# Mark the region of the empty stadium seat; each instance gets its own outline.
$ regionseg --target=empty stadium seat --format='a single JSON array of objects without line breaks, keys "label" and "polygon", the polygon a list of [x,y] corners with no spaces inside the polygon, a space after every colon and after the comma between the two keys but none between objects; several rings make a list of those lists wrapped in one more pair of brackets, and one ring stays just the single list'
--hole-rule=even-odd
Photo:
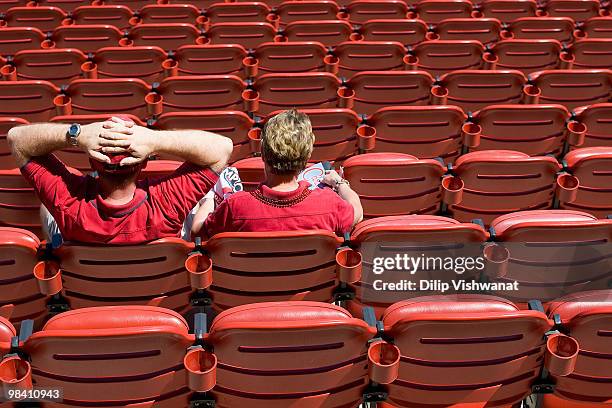
[{"label": "empty stadium seat", "polygon": [[260,44],[250,55],[250,58],[245,60],[244,66],[248,76],[254,76],[269,73],[294,73],[316,71],[327,71],[331,72],[338,69],[338,61],[329,56],[326,48],[321,43],[313,42],[272,42]]},{"label": "empty stadium seat", "polygon": [[416,298],[397,303],[386,310],[382,318],[385,333],[402,352],[398,379],[388,386],[388,401],[395,407],[412,407],[421,405],[490,406],[513,406],[531,393],[531,387],[539,377],[545,346],[545,334],[552,326],[546,315],[540,311],[520,310],[512,303],[500,298],[483,295],[437,296]]},{"label": "empty stadium seat", "polygon": [[612,201],[610,198],[611,193],[610,188],[612,176],[612,149],[609,147],[591,147],[571,151],[565,156],[564,161],[569,172],[578,179],[577,193],[575,199],[570,202],[560,199],[560,208],[565,208],[573,210],[584,211],[592,214],[600,218],[604,218],[612,213]]},{"label": "empty stadium seat", "polygon": [[302,21],[307,20],[311,21],[316,20],[335,20],[338,16],[340,9],[335,1],[325,0],[307,0],[303,1],[285,1],[275,8],[274,14],[278,17],[281,26],[282,26],[295,21]]},{"label": "empty stadium seat", "polygon": [[569,132],[567,125],[569,118],[569,113],[566,108],[560,105],[489,105],[475,113],[471,119],[472,123],[478,126],[480,141],[478,145],[471,148],[472,151],[481,150],[510,150],[519,151],[532,156],[537,156],[550,154],[557,156],[563,152],[564,145]]},{"label": "empty stadium seat", "polygon": [[612,397],[610,390],[605,381],[609,378],[608,363],[604,361],[609,352],[608,341],[604,334],[609,326],[612,313],[612,290],[600,290],[574,294],[558,299],[549,306],[548,311],[550,317],[559,316],[562,329],[567,330],[569,335],[576,339],[580,345],[580,351],[577,358],[574,372],[570,376],[556,378],[555,395],[545,395],[543,401],[543,407],[548,408],[569,406],[606,405]]},{"label": "empty stadium seat", "polygon": [[584,21],[593,17],[599,16],[600,2],[596,0],[549,0],[545,3],[543,11],[546,15],[552,17],[569,17],[578,22]]},{"label": "empty stadium seat", "polygon": [[62,25],[67,16],[67,14],[62,10],[56,7],[15,7],[8,10],[2,19],[6,22],[6,25],[10,27],[34,27],[44,32],[53,30],[56,27]]},{"label": "empty stadium seat", "polygon": [[252,22],[266,22],[271,10],[269,6],[264,2],[245,2],[221,3],[216,3],[206,9],[206,18],[212,23],[229,23]]},{"label": "empty stadium seat", "polygon": [[603,103],[601,104],[594,104],[589,106],[581,107],[575,109],[576,119],[586,127],[584,143],[579,147],[612,146],[612,103]]},{"label": "empty stadium seat", "polygon": [[184,76],[165,78],[154,90],[160,97],[164,112],[208,110],[243,110],[242,94],[245,88],[244,82],[238,77],[231,75],[204,75],[202,76]]},{"label": "empty stadium seat", "polygon": [[126,6],[120,5],[100,5],[96,6],[81,6],[75,9],[71,14],[71,19],[74,24],[81,25],[90,25],[105,24],[114,26],[121,30],[129,29],[134,21],[132,19],[133,15],[133,11]]},{"label": "empty stadium seat", "polygon": [[576,70],[554,70],[540,71],[529,75],[529,84],[532,85],[525,88],[526,95],[531,99],[531,103],[555,103],[563,105],[570,109],[590,104],[609,101],[612,89],[612,70]]},{"label": "empty stadium seat", "polygon": [[5,27],[0,30],[0,55],[8,56],[16,54],[18,51],[32,49],[39,49],[45,39],[45,35],[38,29],[30,27]]},{"label": "empty stadium seat", "polygon": [[265,180],[264,164],[261,157],[250,157],[233,163],[233,165],[238,171],[245,191],[252,191],[256,189],[259,184]]},{"label": "empty stadium seat", "polygon": [[523,99],[523,89],[526,79],[520,71],[512,70],[456,70],[443,75],[438,82],[432,89],[433,100],[434,104],[446,104],[457,105],[465,111],[474,111],[489,105],[494,104],[520,103]]},{"label": "empty stadium seat", "polygon": [[249,133],[254,127],[254,121],[246,114],[240,111],[205,111],[201,112],[179,112],[162,114],[154,123],[155,128],[164,130],[187,129],[195,129],[204,130],[224,135],[231,138],[234,146],[230,162],[232,162],[248,157],[254,152],[250,142]]},{"label": "empty stadium seat", "polygon": [[437,24],[434,32],[441,40],[467,40],[478,41],[485,45],[494,43],[499,40],[502,30],[502,26],[499,20],[491,18],[481,18],[477,19],[471,18],[455,18],[444,20]]},{"label": "empty stadium seat", "polygon": [[9,320],[15,324],[19,324],[22,320],[29,319],[35,320],[37,327],[47,313],[46,301],[45,297],[39,293],[32,271],[38,260],[38,254],[40,242],[37,236],[32,232],[20,229],[7,227],[0,227],[1,238],[0,243],[0,255],[4,261],[0,267],[0,271],[3,278],[0,284],[0,316]]},{"label": "empty stadium seat", "polygon": [[91,79],[132,78],[136,78],[149,83],[160,81],[171,72],[165,69],[166,65],[167,54],[161,48],[154,46],[135,46],[131,47],[107,47],[99,49],[94,55],[92,60],[87,62],[83,67],[83,72],[86,77]]},{"label": "empty stadium seat", "polygon": [[483,63],[484,46],[478,41],[446,40],[423,41],[409,50],[409,68],[414,69],[423,70],[428,72],[435,76],[441,75],[450,71],[465,69],[479,69]]},{"label": "empty stadium seat", "polygon": [[13,326],[7,319],[0,317],[0,355],[3,355],[9,351],[10,351],[11,343],[12,338],[18,334]]},{"label": "empty stadium seat", "polygon": [[106,47],[119,46],[121,40],[123,36],[122,32],[116,27],[108,25],[70,25],[66,26],[60,26],[53,30],[51,37],[45,43],[45,48],[75,48],[80,50],[85,53],[94,52],[100,48]]},{"label": "empty stadium seat", "polygon": [[[97,6],[104,5],[122,5],[128,7],[134,11],[138,11],[145,6],[151,4],[151,2],[147,0],[94,0],[92,4]],[[71,0],[76,1],[78,0]],[[192,3],[194,2],[189,2]]]},{"label": "empty stadium seat", "polygon": [[408,14],[408,18],[418,18],[429,24],[435,24],[439,23],[443,20],[451,18],[470,18],[473,8],[472,3],[468,0],[422,0],[413,5],[413,10]]},{"label": "empty stadium seat", "polygon": [[12,169],[0,170],[0,226],[20,228],[26,229],[33,232],[39,236],[41,235],[41,225],[39,213],[40,207],[40,202],[33,188],[24,178],[18,168]]},{"label": "empty stadium seat", "polygon": [[185,45],[202,44],[205,42],[202,31],[196,28],[194,25],[182,23],[165,23],[161,24],[141,24],[134,27],[129,32],[128,41],[134,45],[143,46],[156,46],[166,50],[175,50],[181,46]]},{"label": "empty stadium seat", "polygon": [[335,75],[325,72],[314,72],[310,73],[276,74],[275,73],[262,75],[255,81],[251,89],[247,89],[245,100],[251,111],[266,115],[273,111],[295,107],[300,109],[311,108],[333,108],[341,105],[340,96],[345,89],[341,87],[341,82]]},{"label": "empty stadium seat", "polygon": [[608,17],[593,17],[593,18],[586,20],[581,27],[581,33],[588,38],[605,38],[612,39],[612,20]]},{"label": "empty stadium seat", "polygon": [[408,7],[405,2],[397,0],[356,0],[350,2],[346,7],[346,12],[348,15],[348,21],[352,24],[362,24],[369,20],[376,19],[405,19],[408,11]]},{"label": "empty stadium seat", "polygon": [[262,22],[254,23],[220,23],[212,24],[206,34],[206,39],[213,44],[239,44],[247,49],[256,47],[262,43],[275,41],[276,33],[275,27],[269,23]]},{"label": "empty stadium seat", "polygon": [[415,45],[425,40],[428,32],[428,27],[422,20],[399,20],[376,19],[365,22],[358,31],[359,35],[366,41],[396,41],[407,46]]},{"label": "empty stadium seat", "polygon": [[527,17],[535,17],[538,6],[536,0],[485,0],[479,4],[478,11],[481,15],[487,18],[493,18],[497,19],[503,23],[510,23],[520,18]]},{"label": "empty stadium seat", "polygon": [[509,31],[513,38],[520,39],[549,39],[556,40],[562,43],[569,43],[573,42],[575,25],[573,19],[566,17],[550,17],[546,18],[538,17],[524,17],[513,21],[509,26]]},{"label": "empty stadium seat", "polygon": [[420,158],[433,158],[440,157],[447,161],[453,161],[461,152],[464,141],[462,137],[462,127],[466,119],[464,112],[456,106],[392,106],[382,108],[367,118],[365,122],[370,129],[363,128],[358,130],[359,137],[374,135],[375,145],[371,152],[393,152],[410,154]]},{"label": "empty stadium seat", "polygon": [[581,69],[605,69],[611,67],[610,61],[612,58],[612,39],[601,39],[595,38],[593,39],[585,39],[577,41],[568,48],[562,59],[566,68]]},{"label": "empty stadium seat", "polygon": [[[421,270],[412,275],[402,271],[387,270],[381,275],[375,275],[372,268],[375,257],[384,256],[387,248],[393,247],[393,252],[415,257],[428,256],[432,257],[461,256],[481,256],[480,246],[490,237],[482,226],[472,223],[462,223],[446,217],[427,215],[406,215],[402,216],[379,217],[361,222],[354,229],[351,236],[351,242],[362,255],[363,261],[362,280],[355,285],[355,299],[348,302],[348,308],[354,316],[362,316],[363,305],[374,307],[377,318],[381,318],[384,310],[392,304],[406,299],[436,293],[429,290],[416,290],[412,292],[398,291],[378,291],[374,289],[374,280],[382,278],[386,283],[402,280],[411,280],[417,282],[422,279],[441,279],[446,282],[458,277],[453,272],[437,269]],[[479,271],[465,271],[461,278],[466,279],[479,278]]]},{"label": "empty stadium seat", "polygon": [[344,42],[335,47],[333,55],[338,59],[338,75],[342,77],[349,78],[353,76],[355,72],[366,71],[380,71],[403,70],[407,65],[406,51],[403,45],[397,42],[379,42],[362,41],[358,42]]},{"label": "empty stadium seat", "polygon": [[33,5],[32,4],[29,0],[2,0],[0,3],[0,13],[4,13],[13,7],[20,7],[29,5]]},{"label": "empty stadium seat", "polygon": [[429,73],[422,71],[364,71],[356,74],[347,82],[347,86],[354,94],[354,110],[360,114],[372,114],[379,109],[388,106],[421,105],[429,104],[431,87],[433,83],[433,78]]},{"label": "empty stadium seat", "polygon": [[507,282],[518,281],[519,291],[500,291],[494,292],[499,296],[525,304],[533,298],[547,303],[566,294],[608,287],[610,258],[612,254],[612,220],[598,220],[591,215],[580,211],[558,210],[537,210],[516,212],[498,217],[491,224],[491,230],[495,235],[495,240],[507,251],[504,270],[500,273],[486,271],[487,280],[495,282]]},{"label": "empty stadium seat", "polygon": [[54,103],[54,99],[60,92],[59,88],[47,81],[36,81],[24,80],[22,81],[0,81],[0,116],[13,116],[22,118],[31,122],[43,122],[48,121],[51,117],[56,115],[56,107]]},{"label": "empty stadium seat", "polygon": [[9,130],[13,127],[21,125],[28,124],[28,121],[20,118],[14,117],[0,117],[0,169],[6,170],[7,169],[12,169],[17,167],[15,160],[14,160],[7,142],[6,138]]},{"label": "empty stadium seat", "polygon": [[196,20],[201,14],[198,8],[190,4],[148,4],[140,9],[137,19],[137,23],[148,24],[184,23],[196,25]]},{"label": "empty stadium seat", "polygon": [[285,38],[290,42],[299,41],[312,41],[319,42],[326,46],[335,46],[350,39],[351,34],[353,30],[351,24],[346,21],[340,20],[322,20],[320,21],[298,21],[289,23],[282,32]]},{"label": "empty stadium seat", "polygon": [[516,211],[536,209],[546,209],[552,207],[556,184],[557,174],[562,168],[555,158],[547,156],[537,156],[531,157],[524,153],[504,150],[490,150],[469,153],[462,156],[455,162],[452,172],[455,178],[450,180],[448,190],[452,192],[462,189],[462,197],[449,204],[448,211],[453,218],[463,222],[468,222],[473,219],[480,218],[487,226],[498,216]]},{"label": "empty stadium seat", "polygon": [[445,167],[438,161],[430,159],[419,159],[410,155],[398,153],[369,153],[352,157],[344,161],[344,177],[349,180],[354,191],[359,195],[363,208],[365,218],[369,218],[388,215],[423,214],[432,214],[438,211],[441,197],[440,190],[440,180],[445,171]]},{"label": "empty stadium seat", "polygon": [[68,84],[71,80],[80,78],[82,75],[81,65],[87,61],[86,55],[77,49],[50,49],[46,50],[26,50],[18,52],[12,59],[11,64],[2,69],[4,75],[6,70],[13,71],[11,74],[15,79],[22,80],[43,80],[51,82],[58,86]]},{"label": "empty stadium seat", "polygon": [[496,42],[490,49],[490,53],[485,56],[485,63],[488,69],[508,69],[519,70],[525,74],[546,69],[554,69],[558,67],[560,63],[560,55],[562,48],[562,44],[555,40],[527,39],[513,39]]},{"label": "empty stadium seat", "polygon": [[39,6],[50,6],[59,8],[63,10],[67,13],[74,11],[77,7],[91,4],[90,3],[90,0],[41,0],[36,3]]},{"label": "empty stadium seat", "polygon": [[243,77],[243,61],[247,56],[247,51],[241,45],[235,44],[220,44],[214,45],[209,44],[205,45],[186,45],[177,49],[173,57],[177,64],[176,70],[178,75],[235,75]]}]

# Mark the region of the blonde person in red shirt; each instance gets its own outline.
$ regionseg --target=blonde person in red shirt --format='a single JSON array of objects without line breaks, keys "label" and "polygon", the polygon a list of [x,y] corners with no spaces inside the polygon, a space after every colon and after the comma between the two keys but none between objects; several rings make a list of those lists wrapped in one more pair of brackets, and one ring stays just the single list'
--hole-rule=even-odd
[{"label": "blonde person in red shirt", "polygon": [[310,190],[308,181],[298,181],[297,176],[306,166],[312,152],[315,138],[308,116],[295,110],[290,110],[281,113],[268,120],[262,132],[261,155],[265,165],[265,180],[254,192],[237,192],[226,199],[212,212],[212,200],[207,200],[195,216],[192,233],[207,238],[221,232],[283,231],[320,229],[332,231],[341,236],[350,231],[355,224],[362,220],[363,212],[359,197],[350,187],[349,183],[341,178],[336,171],[329,171],[323,182],[329,187]]}]

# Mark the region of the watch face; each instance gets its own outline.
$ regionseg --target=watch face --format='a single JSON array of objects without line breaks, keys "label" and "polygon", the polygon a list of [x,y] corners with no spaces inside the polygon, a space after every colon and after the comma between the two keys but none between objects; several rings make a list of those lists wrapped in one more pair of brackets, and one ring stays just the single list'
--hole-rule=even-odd
[{"label": "watch face", "polygon": [[69,131],[69,132],[71,136],[77,136],[79,129],[79,125],[75,124],[74,124],[70,126]]}]

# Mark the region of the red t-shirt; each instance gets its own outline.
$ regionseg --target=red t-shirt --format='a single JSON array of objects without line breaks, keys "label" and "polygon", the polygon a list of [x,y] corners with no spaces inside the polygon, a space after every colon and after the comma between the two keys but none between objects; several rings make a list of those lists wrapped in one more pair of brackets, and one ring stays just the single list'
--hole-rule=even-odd
[{"label": "red t-shirt", "polygon": [[113,205],[106,202],[98,195],[97,181],[94,177],[77,175],[70,172],[62,162],[53,155],[33,158],[21,168],[21,173],[35,189],[39,198],[55,219],[64,241],[74,241],[86,243],[125,244],[138,244],[164,237],[178,237],[185,217],[195,205],[210,189],[217,181],[218,175],[209,168],[203,168],[186,162],[172,174],[161,178],[139,180],[133,199],[124,205]]},{"label": "red t-shirt", "polygon": [[264,185],[260,185],[258,189],[253,192],[237,192],[226,199],[209,215],[204,224],[202,233],[202,237],[210,237],[221,232],[291,231],[296,230],[308,230],[319,229],[332,231],[341,236],[346,232],[350,232],[354,217],[354,211],[351,205],[345,201],[329,188],[308,190],[309,182],[302,181],[296,190],[288,192],[275,191]]}]

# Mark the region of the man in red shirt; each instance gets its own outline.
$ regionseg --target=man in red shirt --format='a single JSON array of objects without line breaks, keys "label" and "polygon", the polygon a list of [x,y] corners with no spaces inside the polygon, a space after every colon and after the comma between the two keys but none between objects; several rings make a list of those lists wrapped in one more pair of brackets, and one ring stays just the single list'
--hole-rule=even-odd
[{"label": "man in red shirt", "polygon": [[205,203],[195,217],[192,233],[207,238],[221,232],[238,231],[282,231],[319,229],[332,231],[341,236],[346,232],[350,232],[353,226],[362,219],[363,212],[359,197],[350,187],[348,181],[344,180],[334,170],[328,173],[323,182],[332,188],[317,188],[310,191],[308,181],[297,182],[297,176],[305,167],[312,152],[315,138],[309,118],[306,114],[292,110],[283,112],[268,120],[262,133],[261,155],[265,165],[266,180],[254,192],[236,192],[226,199],[211,213],[210,203]]},{"label": "man in red shirt", "polygon": [[[35,124],[12,128],[8,135],[8,141],[23,175],[35,189],[41,201],[56,221],[64,241],[107,244],[138,244],[164,237],[178,236],[185,216],[216,182],[232,151],[231,139],[209,132],[192,130],[170,131],[154,131],[114,116],[109,121],[85,125]],[[165,153],[183,158],[186,162],[171,175],[161,178],[139,180],[139,175],[149,156],[158,153]],[[92,166],[98,177],[75,175],[51,152],[77,146],[89,154]]]}]

